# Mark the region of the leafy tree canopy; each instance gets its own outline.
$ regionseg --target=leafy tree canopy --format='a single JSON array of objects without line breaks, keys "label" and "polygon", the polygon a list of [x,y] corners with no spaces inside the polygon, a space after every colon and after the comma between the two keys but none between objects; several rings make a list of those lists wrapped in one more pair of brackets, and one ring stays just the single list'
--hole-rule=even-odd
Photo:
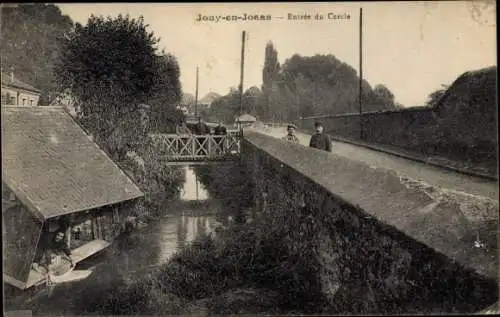
[{"label": "leafy tree canopy", "polygon": [[[145,109],[142,104],[150,104],[151,120],[157,128],[173,109],[180,100],[181,90],[179,79],[180,72],[176,58],[163,52],[157,54],[158,39],[150,32],[142,17],[135,19],[120,15],[116,18],[91,16],[86,25],[77,24],[72,32],[62,40],[62,49],[55,70],[56,77],[60,91],[69,91],[81,111],[80,118],[83,124],[112,155],[117,154],[120,158],[132,145],[141,143],[140,139],[148,130],[138,112]],[[120,136],[120,140],[112,143],[108,138],[114,135]],[[119,133],[115,132],[118,127],[122,127]]]}]

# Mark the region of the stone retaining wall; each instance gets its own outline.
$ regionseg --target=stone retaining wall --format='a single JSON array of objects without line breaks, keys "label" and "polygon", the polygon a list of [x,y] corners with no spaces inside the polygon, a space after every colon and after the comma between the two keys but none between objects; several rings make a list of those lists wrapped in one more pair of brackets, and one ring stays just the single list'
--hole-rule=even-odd
[{"label": "stone retaining wall", "polygon": [[301,129],[311,132],[314,128],[314,122],[319,120],[324,123],[326,132],[334,136],[338,136],[354,140],[360,140],[371,143],[398,147],[427,156],[435,156],[461,162],[468,162],[482,167],[492,175],[497,175],[498,148],[497,129],[496,67],[491,67],[482,70],[466,73],[459,77],[447,91],[435,107],[426,107],[410,108],[393,111],[372,112],[359,114],[352,114],[306,118],[298,124]]},{"label": "stone retaining wall", "polygon": [[[495,209],[486,211],[481,220],[474,220],[484,225],[484,231],[491,232],[479,238],[487,245],[485,250],[464,250],[468,247],[473,248],[468,236],[475,229],[462,225],[461,233],[445,226],[455,226],[459,222],[475,222],[470,219],[455,220],[456,213],[445,213],[444,209],[459,208],[460,203],[453,207],[448,204],[441,206],[442,200],[435,201],[415,186],[410,186],[390,173],[375,170],[323,152],[292,144],[287,144],[258,133],[246,133],[241,145],[242,160],[252,172],[255,185],[256,209],[278,225],[297,227],[296,222],[301,222],[301,232],[294,234],[290,245],[300,247],[302,239],[315,240],[315,259],[321,268],[320,281],[326,301],[339,313],[404,313],[475,312],[495,302],[498,297],[497,274]],[[370,191],[370,181],[362,179],[362,175],[377,178],[371,183],[377,187]],[[460,240],[466,256],[460,256],[455,239]],[[477,260],[468,261],[464,258],[472,256]],[[359,182],[368,183],[368,187],[361,186]],[[433,218],[437,214],[447,219]],[[428,214],[418,218],[417,214]]]}]

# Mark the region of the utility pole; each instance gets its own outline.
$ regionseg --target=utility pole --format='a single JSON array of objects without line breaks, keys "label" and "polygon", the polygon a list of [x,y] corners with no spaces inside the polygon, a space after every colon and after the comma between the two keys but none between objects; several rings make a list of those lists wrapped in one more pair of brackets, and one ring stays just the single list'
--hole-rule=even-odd
[{"label": "utility pole", "polygon": [[244,63],[245,47],[245,43],[246,31],[242,31],[242,40],[241,57],[241,61],[240,80],[240,84],[239,88],[240,92],[240,117],[243,113],[243,90],[244,70]]},{"label": "utility pole", "polygon": [[364,138],[363,131],[363,119],[361,113],[362,115],[362,82],[363,78],[362,59],[362,55],[363,57],[362,50],[362,8],[360,8],[359,33],[359,49],[360,53],[359,60],[359,69],[360,73],[359,80],[359,97],[358,95],[359,107],[360,137],[362,139]]},{"label": "utility pole", "polygon": [[195,119],[199,118],[198,117],[197,104],[198,106],[198,83],[199,69],[197,66],[196,71],[196,83],[195,100]]}]

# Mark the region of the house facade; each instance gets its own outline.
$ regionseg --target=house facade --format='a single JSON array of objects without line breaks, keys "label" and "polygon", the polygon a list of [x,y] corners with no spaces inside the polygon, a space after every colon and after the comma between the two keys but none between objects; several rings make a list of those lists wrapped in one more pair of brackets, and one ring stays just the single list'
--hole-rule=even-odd
[{"label": "house facade", "polygon": [[108,247],[120,233],[124,226],[126,218],[134,211],[144,195],[138,187],[91,139],[62,107],[32,107],[2,106],[2,206],[4,254],[3,278],[5,282],[20,289],[26,289],[44,282],[48,276],[39,269],[37,255],[44,251],[45,241],[52,241],[54,236],[61,232],[65,232],[65,242],[70,250],[72,263],[76,263]]},{"label": "house facade", "polygon": [[21,106],[28,107],[37,106],[41,94],[40,90],[15,78],[14,73],[12,72],[8,74],[1,73],[1,104],[11,106]]}]

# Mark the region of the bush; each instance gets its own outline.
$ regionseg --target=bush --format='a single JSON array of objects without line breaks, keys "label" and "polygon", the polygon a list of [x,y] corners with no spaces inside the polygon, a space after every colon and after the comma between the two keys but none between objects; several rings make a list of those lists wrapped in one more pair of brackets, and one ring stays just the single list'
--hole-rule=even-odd
[{"label": "bush", "polygon": [[249,224],[235,225],[223,232],[215,239],[208,235],[201,236],[189,247],[177,253],[165,267],[161,270],[159,280],[172,294],[189,300],[217,296],[236,288],[256,288],[265,289],[281,294],[280,301],[282,308],[306,308],[310,303],[313,308],[321,298],[321,289],[317,278],[318,266],[311,245],[291,246],[292,241],[286,239],[287,230],[286,226],[272,226],[269,221],[262,219]]}]

